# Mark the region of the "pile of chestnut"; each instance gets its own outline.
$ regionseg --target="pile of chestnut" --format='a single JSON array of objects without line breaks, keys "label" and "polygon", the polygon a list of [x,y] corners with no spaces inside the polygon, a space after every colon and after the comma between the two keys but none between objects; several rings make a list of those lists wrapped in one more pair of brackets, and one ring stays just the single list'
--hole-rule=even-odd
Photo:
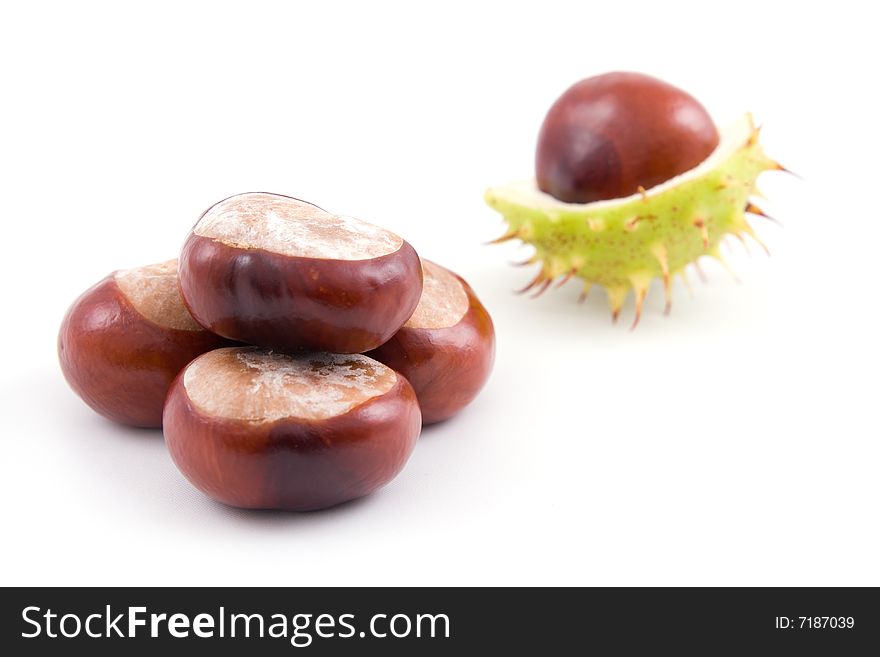
[{"label": "pile of chestnut", "polygon": [[420,257],[406,241],[391,232],[351,217],[331,214],[310,203],[278,194],[248,193],[227,198],[207,209],[187,236],[178,260],[112,273],[76,300],[63,319],[58,342],[60,364],[70,386],[92,409],[117,422],[140,427],[161,427],[173,461],[194,485],[217,501],[244,508],[321,509],[369,494],[391,480],[405,466],[424,424],[445,420],[471,402],[487,379],[495,356],[493,322],[467,283],[456,274]]}]

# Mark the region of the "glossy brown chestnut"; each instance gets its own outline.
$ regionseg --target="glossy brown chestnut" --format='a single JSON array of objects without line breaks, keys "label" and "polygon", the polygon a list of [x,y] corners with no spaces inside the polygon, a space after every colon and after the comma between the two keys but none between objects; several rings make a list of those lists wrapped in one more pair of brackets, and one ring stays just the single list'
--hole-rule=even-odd
[{"label": "glossy brown chestnut", "polygon": [[313,353],[290,356],[248,346],[215,350],[194,360],[176,379],[167,398],[164,417],[165,441],[177,466],[195,486],[214,499],[236,507],[285,509],[303,511],[325,508],[369,494],[391,480],[403,468],[417,440],[422,425],[417,400],[410,384],[393,370],[365,356]]},{"label": "glossy brown chestnut", "polygon": [[177,260],[172,260],[161,264],[114,272],[79,297],[66,313],[59,332],[58,345],[59,358],[63,374],[74,391],[97,412],[117,422],[140,427],[161,427],[164,399],[173,379],[188,362],[204,352],[229,344],[229,341],[209,332],[196,323],[183,305],[177,285]]},{"label": "glossy brown chestnut", "polygon": [[409,380],[417,395],[425,425],[449,418],[473,400],[488,378],[494,361],[495,347],[494,329],[491,318],[470,287],[461,277],[430,261],[423,259],[424,285],[422,296],[414,314],[388,342],[367,354],[399,372]]},{"label": "glossy brown chestnut", "polygon": [[185,301],[195,319],[215,333],[240,341],[281,350],[306,350],[352,353],[364,352],[386,341],[409,318],[418,302],[423,281],[416,251],[397,235],[353,218],[334,215],[306,202],[277,194],[249,193],[228,198],[207,209],[186,240],[180,258],[180,286]]},{"label": "glossy brown chestnut", "polygon": [[553,105],[546,116],[539,135],[536,156],[536,176],[539,189],[565,202],[582,203],[624,197],[654,186],[697,166],[715,149],[719,141],[717,128],[703,106],[689,94],[660,80],[638,73],[616,72],[585,79],[570,87]]}]

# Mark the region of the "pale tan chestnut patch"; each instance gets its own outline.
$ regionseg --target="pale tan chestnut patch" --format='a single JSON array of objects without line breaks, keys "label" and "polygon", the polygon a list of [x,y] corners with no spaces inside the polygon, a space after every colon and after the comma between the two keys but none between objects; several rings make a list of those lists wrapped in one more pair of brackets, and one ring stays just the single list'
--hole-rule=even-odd
[{"label": "pale tan chestnut patch", "polygon": [[114,272],[114,280],[127,299],[140,314],[150,321],[160,326],[181,330],[196,331],[204,330],[191,316],[184,304],[178,289],[177,258],[162,263]]},{"label": "pale tan chestnut patch", "polygon": [[436,329],[452,327],[459,323],[468,310],[469,302],[466,292],[461,282],[449,271],[430,261],[422,260],[422,266],[424,277],[424,282],[422,294],[416,310],[404,326],[408,328],[419,328]]},{"label": "pale tan chestnut patch", "polygon": [[269,193],[248,193],[232,197],[218,203],[209,209],[196,225],[193,232],[197,235],[217,240],[229,246],[258,249],[293,257],[345,260],[361,260],[377,258],[398,251],[403,243],[402,238],[384,229],[352,217],[332,214],[304,201]]},{"label": "pale tan chestnut patch", "polygon": [[308,420],[322,420],[338,416],[373,398],[387,393],[396,383],[397,375],[393,370],[363,355],[341,355],[325,353],[315,353],[292,356],[259,349],[255,347],[231,347],[208,352],[192,362],[185,371],[183,385],[192,403],[204,413],[216,417],[257,422],[292,418]]}]

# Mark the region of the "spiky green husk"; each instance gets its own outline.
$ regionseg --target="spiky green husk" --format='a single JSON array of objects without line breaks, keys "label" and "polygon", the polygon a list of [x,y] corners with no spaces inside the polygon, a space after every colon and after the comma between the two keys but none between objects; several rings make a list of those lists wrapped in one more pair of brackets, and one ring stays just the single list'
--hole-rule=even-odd
[{"label": "spiky green husk", "polygon": [[720,259],[719,246],[725,235],[757,238],[745,217],[746,213],[763,214],[749,199],[755,192],[755,180],[764,171],[781,169],[780,165],[766,156],[758,142],[758,132],[748,115],[723,135],[721,144],[707,161],[692,171],[644,192],[627,198],[584,204],[563,203],[536,189],[533,181],[488,189],[485,201],[504,216],[510,229],[495,242],[518,239],[534,247],[536,253],[530,262],[540,263],[541,270],[526,290],[536,288],[541,293],[556,279],[566,280],[574,276],[584,279],[586,293],[592,285],[602,285],[606,290],[615,320],[630,290],[636,293],[636,322],[651,280],[657,276],[664,281],[668,308],[671,301],[671,279],[704,254]]}]

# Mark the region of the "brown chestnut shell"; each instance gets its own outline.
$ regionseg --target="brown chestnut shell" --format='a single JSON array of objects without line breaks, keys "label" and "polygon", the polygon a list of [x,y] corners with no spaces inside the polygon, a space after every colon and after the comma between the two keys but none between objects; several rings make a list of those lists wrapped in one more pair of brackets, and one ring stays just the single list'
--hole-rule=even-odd
[{"label": "brown chestnut shell", "polygon": [[491,317],[470,286],[462,277],[446,269],[462,286],[467,296],[468,308],[460,320],[453,326],[441,328],[427,328],[405,325],[388,341],[367,355],[387,365],[407,378],[415,390],[421,408],[424,425],[446,420],[459,412],[475,398],[489,377],[494,363],[495,351],[495,333]]},{"label": "brown chestnut shell", "polygon": [[131,426],[154,428],[161,427],[164,400],[172,381],[188,362],[206,352],[232,343],[206,330],[184,330],[159,325],[141,315],[128,300],[111,274],[81,295],[72,305],[63,319],[58,338],[58,350],[61,369],[71,388],[93,409],[109,419]]},{"label": "brown chestnut shell", "polygon": [[365,496],[385,485],[398,474],[408,460],[420,434],[421,418],[415,394],[409,383],[400,375],[388,392],[370,399],[335,417],[316,420],[285,418],[263,423],[238,419],[213,417],[200,410],[188,396],[184,382],[185,369],[173,383],[166,402],[164,417],[165,440],[174,462],[191,483],[216,501],[240,508],[303,511],[319,510]]},{"label": "brown chestnut shell", "polygon": [[564,202],[583,203],[625,197],[635,193],[641,188],[648,189],[695,167],[709,156],[719,142],[719,133],[707,111],[695,98],[678,88],[650,76],[628,72],[616,72],[585,79],[573,85],[549,109],[540,131],[536,153],[536,176],[539,189]]},{"label": "brown chestnut shell", "polygon": [[362,353],[388,340],[413,312],[421,293],[422,275],[418,256],[411,245],[403,241],[399,249],[386,255],[360,260],[343,260],[290,256],[260,249],[231,246],[221,241],[191,232],[185,242],[180,257],[180,287],[185,303],[195,319],[215,333],[234,340],[285,351],[306,350],[339,353]]}]

